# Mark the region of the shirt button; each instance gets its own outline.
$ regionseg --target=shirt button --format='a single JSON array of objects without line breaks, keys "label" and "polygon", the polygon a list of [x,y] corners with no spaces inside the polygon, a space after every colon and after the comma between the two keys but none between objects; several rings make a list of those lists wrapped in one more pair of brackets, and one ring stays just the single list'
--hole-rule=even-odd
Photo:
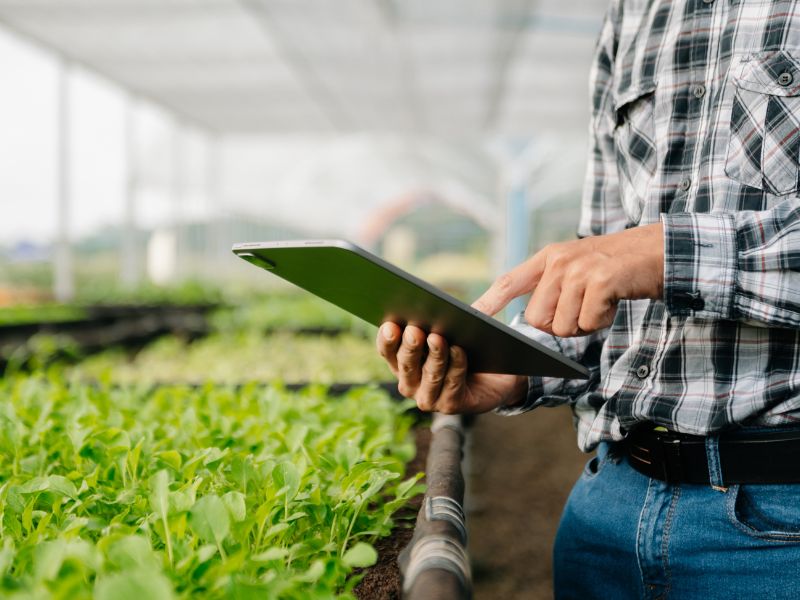
[{"label": "shirt button", "polygon": [[690,188],[691,184],[691,180],[688,176],[682,180],[681,181],[679,185],[681,191],[686,191]]},{"label": "shirt button", "polygon": [[650,371],[649,367],[646,365],[641,365],[636,369],[636,374],[639,379],[644,379],[649,375]]},{"label": "shirt button", "polygon": [[780,74],[777,79],[778,84],[785,87],[791,84],[793,80],[793,76],[790,72],[786,71]]},{"label": "shirt button", "polygon": [[706,91],[706,87],[701,84],[699,85],[694,86],[693,91],[694,96],[698,99],[702,98],[705,95]]}]

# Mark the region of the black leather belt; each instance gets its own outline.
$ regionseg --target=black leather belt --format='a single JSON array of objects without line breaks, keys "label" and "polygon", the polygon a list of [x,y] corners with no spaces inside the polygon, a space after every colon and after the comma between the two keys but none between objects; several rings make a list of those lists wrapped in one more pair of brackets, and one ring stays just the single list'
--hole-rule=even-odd
[{"label": "black leather belt", "polygon": [[[719,437],[719,455],[723,484],[800,483],[800,432],[776,429],[763,432],[724,434]],[[706,438],[671,432],[651,425],[638,427],[628,433],[623,444],[631,466],[644,475],[670,483],[709,484],[710,480],[706,450]]]}]

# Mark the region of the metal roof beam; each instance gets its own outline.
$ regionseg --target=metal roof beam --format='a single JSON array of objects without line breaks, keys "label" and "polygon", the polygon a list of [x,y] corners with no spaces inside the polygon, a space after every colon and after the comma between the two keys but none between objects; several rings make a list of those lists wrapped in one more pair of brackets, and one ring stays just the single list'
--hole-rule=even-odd
[{"label": "metal roof beam", "polygon": [[398,75],[399,84],[404,94],[408,111],[418,131],[427,131],[428,127],[423,109],[419,97],[419,90],[415,73],[408,49],[404,43],[402,37],[398,31],[398,18],[392,0],[360,0],[366,11],[377,13],[377,21],[383,31],[374,31],[375,35],[379,36],[384,34],[388,36],[391,41],[392,49],[400,68]]},{"label": "metal roof beam", "polygon": [[133,86],[127,85],[115,77],[113,73],[109,73],[103,68],[85,61],[61,48],[57,48],[46,41],[11,22],[4,16],[0,14],[0,24],[10,32],[40,47],[53,54],[58,60],[62,60],[68,63],[73,67],[83,68],[126,90],[132,95],[137,97],[165,110],[181,120],[213,133],[217,130],[212,124],[203,122],[194,116],[186,113],[180,108]]},{"label": "metal roof beam", "polygon": [[[492,75],[493,81],[488,93],[486,113],[482,124],[484,131],[490,130],[497,120],[503,98],[509,85],[509,71],[527,23],[528,19],[526,18],[521,20],[520,26],[508,34],[504,34],[502,29],[498,29],[495,35],[500,38],[499,47]],[[529,14],[533,10],[534,0],[522,0],[522,8],[524,13]]]},{"label": "metal roof beam", "polygon": [[345,130],[353,128],[354,124],[352,118],[345,109],[339,99],[316,74],[314,70],[301,52],[296,49],[279,27],[274,25],[274,21],[270,16],[265,3],[254,0],[236,0],[242,7],[260,26],[278,54],[289,67],[296,77],[300,85],[323,115],[336,130]]}]

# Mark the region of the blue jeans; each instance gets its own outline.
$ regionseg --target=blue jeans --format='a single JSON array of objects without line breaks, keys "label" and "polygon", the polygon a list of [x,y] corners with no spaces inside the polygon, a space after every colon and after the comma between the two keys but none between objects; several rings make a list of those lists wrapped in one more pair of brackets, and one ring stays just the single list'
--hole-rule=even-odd
[{"label": "blue jeans", "polygon": [[[554,582],[556,599],[596,599],[606,600],[671,598],[685,600],[800,598],[800,484],[738,485],[716,489],[710,485],[672,485],[641,475],[630,466],[617,445],[602,444],[571,492],[562,516],[554,548]],[[713,448],[708,450],[712,470],[715,458]]]}]

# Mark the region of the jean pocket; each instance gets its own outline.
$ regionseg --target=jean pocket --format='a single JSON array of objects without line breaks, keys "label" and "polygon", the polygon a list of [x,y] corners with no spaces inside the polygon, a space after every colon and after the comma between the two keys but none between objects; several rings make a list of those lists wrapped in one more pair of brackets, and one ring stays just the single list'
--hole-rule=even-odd
[{"label": "jean pocket", "polygon": [[796,192],[798,188],[798,175],[800,163],[800,63],[800,59],[784,51],[757,53],[743,61],[739,74],[734,79],[735,91],[732,101],[730,124],[730,140],[725,168],[726,174],[734,180],[777,196]]},{"label": "jean pocket", "polygon": [[611,454],[611,450],[609,444],[603,441],[598,447],[595,455],[590,458],[585,464],[581,477],[583,479],[592,479],[598,475],[602,471],[603,467]]},{"label": "jean pocket", "polygon": [[729,492],[727,511],[728,517],[734,526],[750,536],[761,539],[782,542],[800,542],[800,484],[749,484],[732,486]]},{"label": "jean pocket", "polygon": [[582,476],[585,478],[591,478],[595,477],[598,473],[600,468],[600,460],[598,456],[592,456],[586,463],[584,467]]}]

